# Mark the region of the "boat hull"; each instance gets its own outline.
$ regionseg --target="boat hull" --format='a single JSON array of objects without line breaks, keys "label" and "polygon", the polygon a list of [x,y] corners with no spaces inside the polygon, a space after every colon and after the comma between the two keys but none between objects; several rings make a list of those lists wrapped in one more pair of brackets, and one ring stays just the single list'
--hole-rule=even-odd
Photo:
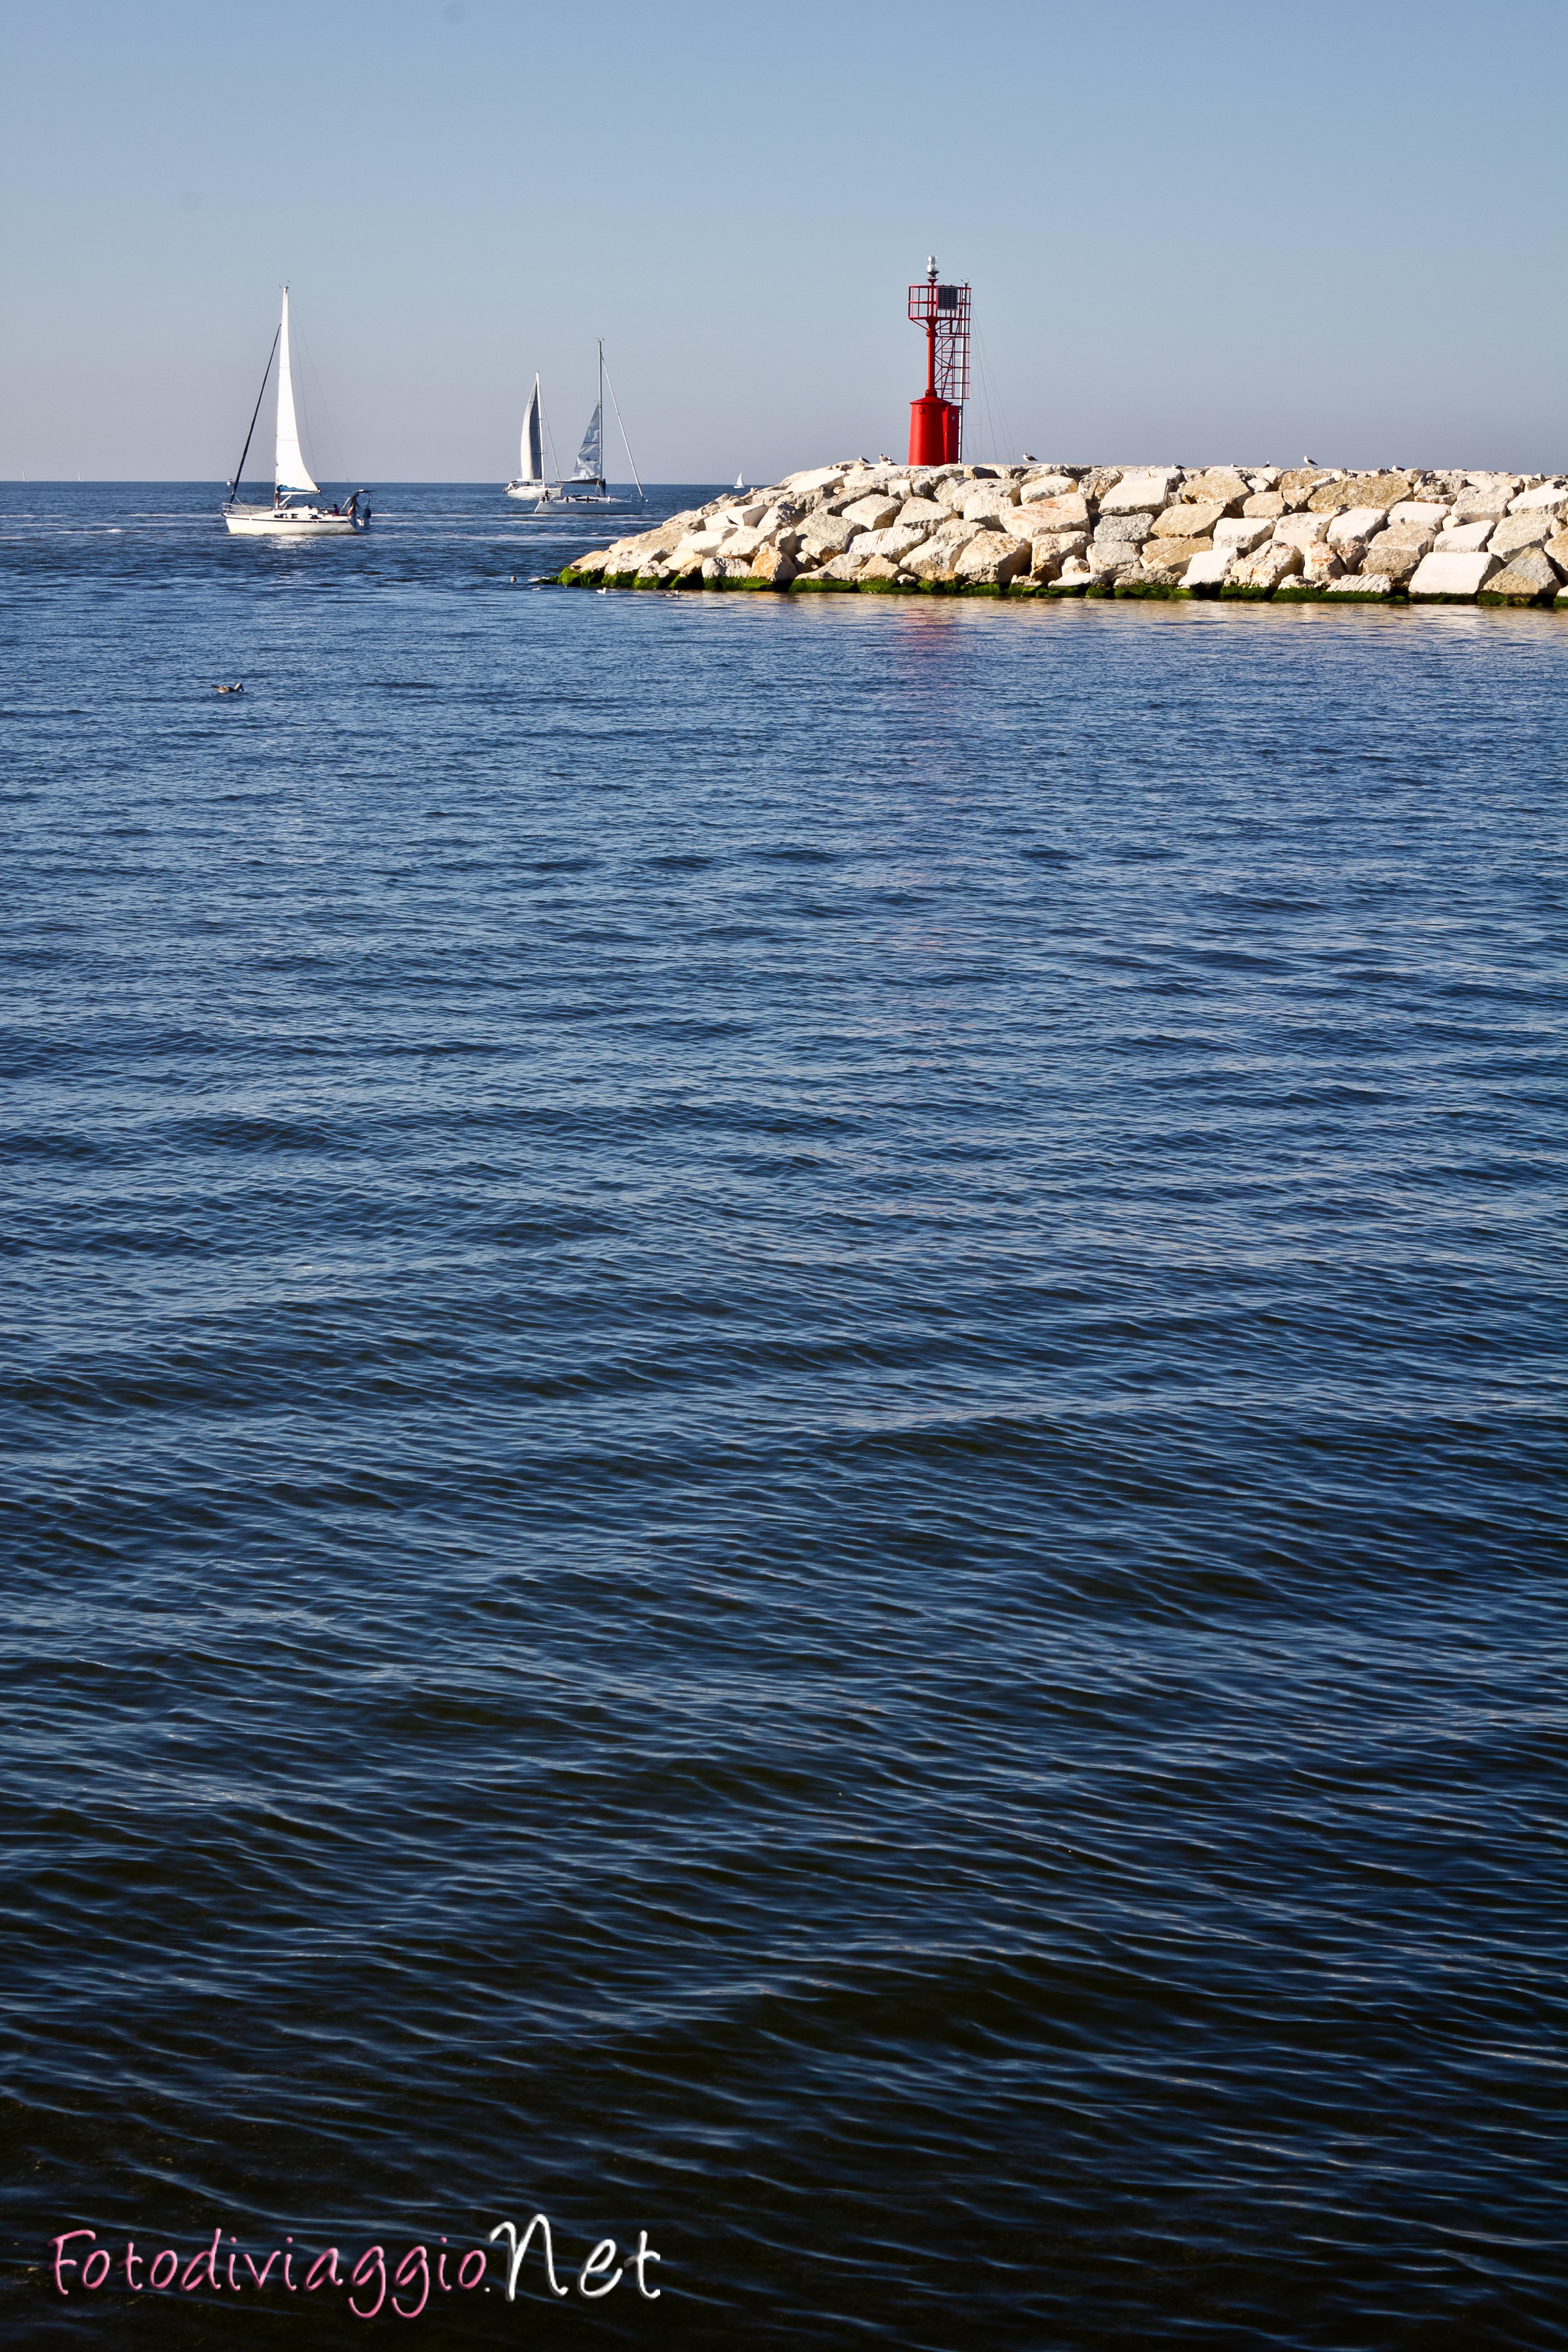
[{"label": "boat hull", "polygon": [[369,527],[364,520],[346,515],[334,516],[312,511],[296,511],[236,508],[224,510],[224,521],[230,533],[243,536],[289,537],[351,537]]},{"label": "boat hull", "polygon": [[510,498],[538,502],[546,495],[549,487],[543,480],[536,481],[513,481],[507,484],[505,494]]}]

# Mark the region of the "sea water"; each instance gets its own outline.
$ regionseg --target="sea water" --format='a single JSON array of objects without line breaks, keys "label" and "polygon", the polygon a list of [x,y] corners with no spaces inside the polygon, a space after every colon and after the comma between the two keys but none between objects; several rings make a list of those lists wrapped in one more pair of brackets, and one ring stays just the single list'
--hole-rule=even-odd
[{"label": "sea water", "polygon": [[1549,1646],[1562,1596],[1561,1272],[1548,1227],[1561,1144],[1565,625],[1552,614],[570,592],[531,584],[638,514],[530,515],[491,488],[388,488],[352,544],[231,541],[202,485],[5,490],[5,1247],[9,2343],[339,2343],[377,2293],[442,2342],[784,2347],[1506,2347],[1559,2342],[1550,2071],[1565,1914]]}]

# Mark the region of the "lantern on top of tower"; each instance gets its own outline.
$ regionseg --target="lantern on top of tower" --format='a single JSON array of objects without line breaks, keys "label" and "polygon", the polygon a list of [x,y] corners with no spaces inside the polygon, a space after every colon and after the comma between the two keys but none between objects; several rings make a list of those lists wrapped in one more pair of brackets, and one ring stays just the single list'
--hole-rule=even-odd
[{"label": "lantern on top of tower", "polygon": [[911,403],[909,461],[911,466],[935,466],[956,463],[961,457],[963,413],[969,388],[970,285],[939,284],[937,259],[929,257],[927,278],[909,288],[908,317],[925,329],[928,341],[928,375],[925,394]]}]

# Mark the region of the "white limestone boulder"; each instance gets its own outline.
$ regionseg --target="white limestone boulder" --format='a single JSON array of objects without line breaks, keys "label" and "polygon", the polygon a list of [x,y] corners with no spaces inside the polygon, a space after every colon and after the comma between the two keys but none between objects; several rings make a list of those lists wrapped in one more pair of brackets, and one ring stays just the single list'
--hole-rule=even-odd
[{"label": "white limestone boulder", "polygon": [[850,583],[858,578],[862,560],[857,551],[846,551],[831,558],[814,573],[814,577]]},{"label": "white limestone boulder", "polygon": [[1446,554],[1477,553],[1485,547],[1497,525],[1491,518],[1454,525],[1442,532],[1436,542],[1436,551]]},{"label": "white limestone boulder", "polygon": [[1223,519],[1215,524],[1213,533],[1214,550],[1226,549],[1235,556],[1245,555],[1272,539],[1275,526],[1272,519],[1238,517]]},{"label": "white limestone boulder", "polygon": [[1153,516],[1145,509],[1110,515],[1102,513],[1094,531],[1095,544],[1122,543],[1136,547],[1151,535],[1154,526]]},{"label": "white limestone boulder", "polygon": [[840,509],[840,519],[860,530],[879,530],[896,520],[902,501],[889,498],[883,492],[866,496]]},{"label": "white limestone boulder", "polygon": [[1292,543],[1274,541],[1234,564],[1226,586],[1258,593],[1272,593],[1287,578],[1299,574],[1302,567],[1302,550]]},{"label": "white limestone boulder", "polygon": [[1539,549],[1529,549],[1518,554],[1506,566],[1493,572],[1484,583],[1479,593],[1482,604],[1501,605],[1525,605],[1552,602],[1561,583],[1555,568]]},{"label": "white limestone boulder", "polygon": [[1537,509],[1520,512],[1510,511],[1496,527],[1487,543],[1489,551],[1506,561],[1525,549],[1542,546],[1556,532],[1556,520],[1552,510]]},{"label": "white limestone boulder", "polygon": [[1237,551],[1232,547],[1216,543],[1208,551],[1196,553],[1191,557],[1182,576],[1181,585],[1190,593],[1200,593],[1215,592],[1225,583],[1237,559]]},{"label": "white limestone boulder", "polygon": [[1211,539],[1215,525],[1226,517],[1226,504],[1219,501],[1184,502],[1172,505],[1158,515],[1152,524],[1152,537],[1177,540],[1202,538]]},{"label": "white limestone boulder", "polygon": [[960,554],[953,567],[953,577],[963,585],[1007,585],[1021,573],[1028,572],[1032,560],[1031,542],[996,532],[980,532]]},{"label": "white limestone boulder", "polygon": [[1330,519],[1326,514],[1300,512],[1285,516],[1274,527],[1274,543],[1302,550],[1326,540]]},{"label": "white limestone boulder", "polygon": [[1508,511],[1510,516],[1539,511],[1557,515],[1568,510],[1568,488],[1558,482],[1548,482],[1520,494],[1510,501]]},{"label": "white limestone boulder", "polygon": [[973,541],[982,535],[976,525],[950,524],[939,530],[904,559],[903,568],[920,580],[936,583],[954,578],[957,559]]},{"label": "white limestone boulder", "polygon": [[[1031,532],[1089,530],[1092,520],[1089,503],[1081,492],[1070,491],[1030,502],[1026,519],[1027,528]],[[1026,520],[1020,513],[1020,524]]]},{"label": "white limestone boulder", "polygon": [[961,513],[965,520],[981,520],[988,519],[1004,520],[1011,516],[1018,502],[1018,493],[1016,484],[997,482],[985,484],[973,488],[963,503]]},{"label": "white limestone boulder", "polygon": [[844,551],[856,533],[858,526],[843,517],[820,514],[812,517],[800,535],[800,546],[802,551],[819,560],[826,560]]},{"label": "white limestone boulder", "polygon": [[895,561],[905,556],[925,541],[931,534],[923,525],[906,525],[900,521],[893,525],[859,535],[854,544],[854,551],[865,561],[874,557]]},{"label": "white limestone boulder", "polygon": [[1451,520],[1455,525],[1463,525],[1482,520],[1500,520],[1508,510],[1513,486],[1510,478],[1494,486],[1465,488],[1456,498],[1451,508]]},{"label": "white limestone boulder", "polygon": [[1485,552],[1447,552],[1435,548],[1421,562],[1410,579],[1409,593],[1413,602],[1472,602],[1491,575],[1500,568],[1496,558]]},{"label": "white limestone boulder", "polygon": [[1326,537],[1328,545],[1337,548],[1349,541],[1363,541],[1384,526],[1385,509],[1376,507],[1361,507],[1344,509],[1335,514],[1329,522]]},{"label": "white limestone boulder", "polygon": [[1077,488],[1076,478],[1057,471],[1027,478],[1020,488],[1020,503],[1026,505],[1035,504],[1043,499],[1073,494]]},{"label": "white limestone boulder", "polygon": [[1390,528],[1404,524],[1414,524],[1425,527],[1435,532],[1441,529],[1448,515],[1450,502],[1444,500],[1419,499],[1395,502],[1389,509],[1387,518]]},{"label": "white limestone boulder", "polygon": [[1333,579],[1327,583],[1326,597],[1355,602],[1386,602],[1393,596],[1395,583],[1390,576],[1380,572],[1359,572]]},{"label": "white limestone boulder", "polygon": [[1100,499],[1100,514],[1113,516],[1142,512],[1152,516],[1171,503],[1173,489],[1180,478],[1179,469],[1172,468],[1144,468],[1125,472]]}]

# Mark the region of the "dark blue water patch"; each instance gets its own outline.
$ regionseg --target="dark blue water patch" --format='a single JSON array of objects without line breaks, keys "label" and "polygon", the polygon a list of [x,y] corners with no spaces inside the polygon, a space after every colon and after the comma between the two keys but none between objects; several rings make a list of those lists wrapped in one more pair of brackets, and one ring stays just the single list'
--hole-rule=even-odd
[{"label": "dark blue water patch", "polygon": [[1563,2023],[1561,1257],[1552,1239],[1563,1133],[1564,639],[1555,615],[571,594],[510,587],[588,545],[604,519],[521,516],[496,490],[388,489],[363,541],[293,551],[227,541],[205,491],[0,488],[7,753],[1,1538],[6,1554],[8,2342],[341,2342],[345,2291],[55,2294],[47,2242],[79,2223],[114,2248],[463,2246],[542,2209],[572,2258],[648,2229],[663,2295],[519,2299],[433,2291],[432,2341],[785,2347],[1533,2347],[1563,2343],[1552,2058]]}]

